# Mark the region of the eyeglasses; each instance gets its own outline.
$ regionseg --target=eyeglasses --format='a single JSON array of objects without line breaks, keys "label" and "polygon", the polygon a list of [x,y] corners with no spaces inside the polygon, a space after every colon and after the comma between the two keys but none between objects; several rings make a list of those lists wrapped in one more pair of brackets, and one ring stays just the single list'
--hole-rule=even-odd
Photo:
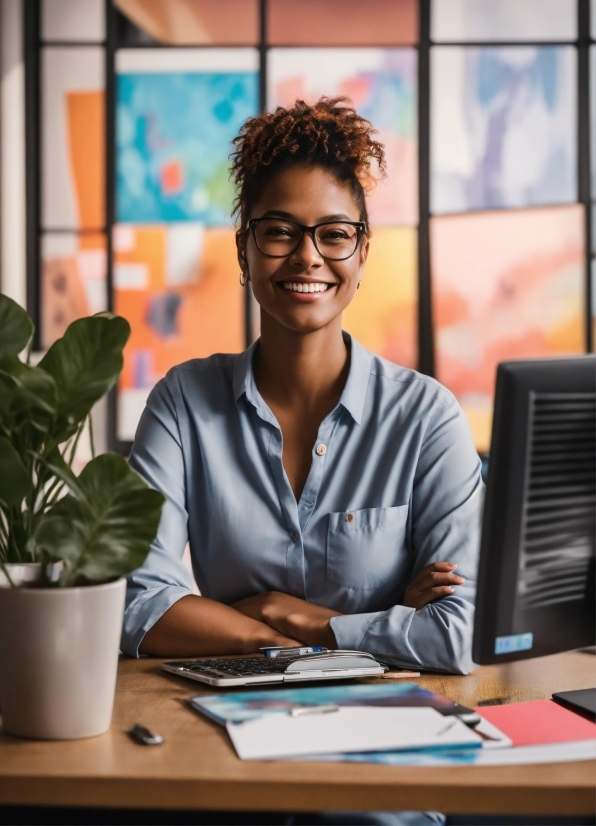
[{"label": "eyeglasses", "polygon": [[336,260],[345,260],[354,254],[366,229],[365,222],[330,221],[310,226],[301,225],[295,222],[282,219],[264,217],[249,220],[249,229],[252,233],[257,247],[261,253],[269,257],[282,258],[293,254],[301,244],[305,231],[310,234],[317,252],[325,259]]}]

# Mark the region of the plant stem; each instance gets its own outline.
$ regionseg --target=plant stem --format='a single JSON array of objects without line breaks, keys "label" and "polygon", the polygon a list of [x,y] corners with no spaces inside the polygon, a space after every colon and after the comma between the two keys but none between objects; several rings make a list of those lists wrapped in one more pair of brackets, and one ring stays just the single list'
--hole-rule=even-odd
[{"label": "plant stem", "polygon": [[92,411],[90,411],[88,416],[89,428],[89,438],[92,460],[96,458],[94,439],[93,422]]},{"label": "plant stem", "polygon": [[64,453],[63,456],[69,467],[71,467],[74,459],[79,440],[82,434],[84,427],[85,422],[83,422],[76,433],[70,446],[66,448],[65,453],[70,449],[70,454],[67,459]]}]

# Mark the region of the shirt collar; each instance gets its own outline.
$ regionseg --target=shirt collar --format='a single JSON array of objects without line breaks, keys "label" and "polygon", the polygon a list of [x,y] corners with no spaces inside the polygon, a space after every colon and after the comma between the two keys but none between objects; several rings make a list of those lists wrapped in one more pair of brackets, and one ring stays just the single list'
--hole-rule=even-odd
[{"label": "shirt collar", "polygon": [[[350,334],[343,332],[343,336],[351,352],[350,368],[344,389],[340,398],[339,402],[349,413],[357,424],[361,424],[371,368],[372,355],[360,345]],[[246,394],[247,399],[259,410],[263,410],[263,402],[257,390],[254,378],[253,365],[254,356],[258,343],[258,339],[247,349],[238,355],[234,363],[233,376],[233,387],[234,399],[236,403],[242,395]]]}]

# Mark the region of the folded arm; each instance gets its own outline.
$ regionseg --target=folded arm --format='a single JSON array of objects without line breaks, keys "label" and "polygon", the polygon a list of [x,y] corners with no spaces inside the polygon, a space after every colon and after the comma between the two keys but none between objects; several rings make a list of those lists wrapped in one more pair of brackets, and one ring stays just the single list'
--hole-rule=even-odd
[{"label": "folded arm", "polygon": [[256,652],[261,646],[298,645],[297,641],[258,621],[224,604],[193,594],[191,574],[181,560],[188,539],[184,465],[173,399],[164,384],[160,382],[152,392],[140,422],[130,464],[154,488],[164,493],[166,501],[157,536],[149,556],[142,567],[129,576],[121,647],[124,652],[132,656],[147,654],[158,656],[195,656],[221,654],[238,654]]},{"label": "folded arm", "polygon": [[450,395],[429,425],[418,459],[411,501],[412,519],[412,573],[400,603],[384,611],[346,615],[279,593],[263,594],[235,604],[237,609],[307,644],[318,644],[346,649],[364,650],[393,665],[467,674],[473,667],[471,652],[476,575],[480,536],[483,486],[480,475],[480,465],[463,412]]}]

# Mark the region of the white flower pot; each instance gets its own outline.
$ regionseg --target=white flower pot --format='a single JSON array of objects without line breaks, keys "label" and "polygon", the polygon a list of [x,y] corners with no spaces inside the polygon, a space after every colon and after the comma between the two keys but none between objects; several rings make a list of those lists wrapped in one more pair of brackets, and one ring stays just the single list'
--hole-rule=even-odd
[{"label": "white flower pot", "polygon": [[5,563],[4,567],[8,573],[8,577],[3,569],[0,567],[0,588],[18,587],[29,584],[36,583],[39,579],[41,575],[41,563]]},{"label": "white flower pot", "polygon": [[112,714],[126,587],[125,578],[110,583],[85,587],[63,588],[0,588],[0,704],[4,731],[10,734],[37,739],[77,739],[102,734],[109,728]]}]

